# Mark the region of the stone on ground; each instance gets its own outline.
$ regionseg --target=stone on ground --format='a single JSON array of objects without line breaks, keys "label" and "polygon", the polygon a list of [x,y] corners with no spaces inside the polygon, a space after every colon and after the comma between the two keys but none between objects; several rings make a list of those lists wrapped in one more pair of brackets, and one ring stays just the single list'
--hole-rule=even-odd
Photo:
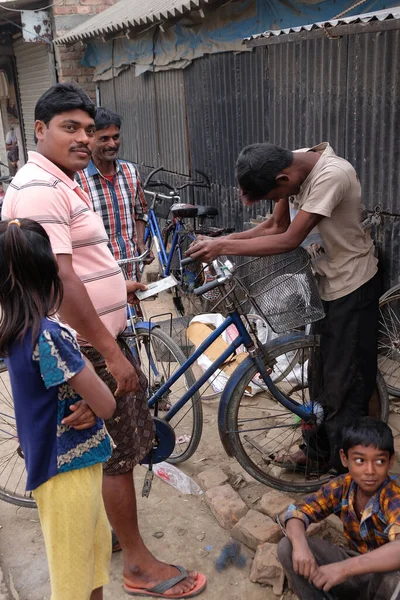
[{"label": "stone on ground", "polygon": [[273,519],[277,515],[283,517],[288,508],[290,504],[295,502],[288,496],[276,490],[271,490],[263,495],[260,501],[259,508],[262,512],[268,516]]},{"label": "stone on ground", "polygon": [[205,499],[213,514],[221,526],[226,529],[230,529],[247,513],[248,509],[246,505],[234,489],[228,484],[222,486],[211,488],[205,492]]},{"label": "stone on ground", "polygon": [[277,544],[266,543],[261,545],[257,549],[250,575],[250,580],[255,583],[272,586],[274,594],[278,596],[282,596],[285,577],[283,569],[277,557]]},{"label": "stone on ground", "polygon": [[239,463],[235,462],[229,465],[229,469],[232,475],[232,479],[234,483],[237,479],[239,482],[243,481],[247,483],[254,483],[254,478],[243,469]]},{"label": "stone on ground", "polygon": [[226,474],[217,465],[216,467],[209,468],[201,472],[198,477],[200,484],[204,490],[208,490],[215,487],[221,486],[228,482],[228,478]]},{"label": "stone on ground", "polygon": [[339,533],[343,533],[343,524],[339,517],[333,514],[328,517],[325,520],[326,525],[334,529]]},{"label": "stone on ground", "polygon": [[283,535],[283,534],[279,526],[268,517],[254,510],[250,510],[232,529],[232,537],[255,551],[259,545],[266,542],[277,543],[279,542]]},{"label": "stone on ground", "polygon": [[313,523],[307,528],[306,535],[309,537],[311,537],[318,534],[323,532],[324,531],[326,527],[326,521],[322,521],[317,523]]}]

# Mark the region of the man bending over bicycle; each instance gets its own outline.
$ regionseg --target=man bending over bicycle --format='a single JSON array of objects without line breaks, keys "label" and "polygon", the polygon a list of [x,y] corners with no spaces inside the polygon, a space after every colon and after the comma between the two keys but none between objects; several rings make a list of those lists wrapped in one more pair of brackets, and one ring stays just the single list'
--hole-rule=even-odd
[{"label": "man bending over bicycle", "polygon": [[[361,188],[356,172],[349,162],[337,156],[329,144],[325,142],[312,148],[292,151],[270,144],[256,144],[245,147],[237,160],[236,169],[242,203],[248,206],[265,199],[275,202],[273,216],[251,230],[217,239],[199,237],[186,252],[195,260],[210,261],[220,255],[263,256],[287,252],[299,246],[314,228],[318,229],[325,252],[314,263],[326,317],[314,325],[314,333],[319,334],[321,339],[318,355],[314,356],[310,394],[314,400],[318,399],[324,408],[325,420],[317,436],[291,456],[281,456],[274,459],[282,466],[305,468],[317,457],[314,449],[318,447],[319,468],[333,468],[340,473],[344,470],[338,454],[341,447],[340,431],[356,418],[368,415],[368,406],[374,387],[377,369],[377,349],[379,281],[371,236],[361,228]],[[290,204],[299,210],[291,223],[290,217]],[[320,453],[325,440],[329,439],[329,447]]]}]

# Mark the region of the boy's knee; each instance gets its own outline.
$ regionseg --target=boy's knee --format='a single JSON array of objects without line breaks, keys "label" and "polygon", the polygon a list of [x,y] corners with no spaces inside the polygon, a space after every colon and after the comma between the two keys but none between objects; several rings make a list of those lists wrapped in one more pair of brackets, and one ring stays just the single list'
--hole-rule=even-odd
[{"label": "boy's knee", "polygon": [[283,537],[280,541],[277,548],[277,552],[278,558],[285,570],[292,565],[292,545],[290,541],[287,537]]}]

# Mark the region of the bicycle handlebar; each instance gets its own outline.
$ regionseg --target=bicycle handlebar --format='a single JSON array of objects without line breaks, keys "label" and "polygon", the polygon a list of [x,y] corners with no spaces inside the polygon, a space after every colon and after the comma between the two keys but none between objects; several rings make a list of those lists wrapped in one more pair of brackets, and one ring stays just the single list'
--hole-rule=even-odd
[{"label": "bicycle handlebar", "polygon": [[151,181],[155,174],[165,169],[163,166],[150,172],[145,181],[143,185],[143,189],[154,187],[165,187],[177,195],[177,192],[187,187],[205,187],[209,188],[211,186],[210,181],[207,175],[203,172],[199,170],[195,169],[195,172],[199,174],[204,180],[190,180],[175,188],[167,182],[159,180]]},{"label": "bicycle handlebar", "polygon": [[193,290],[195,295],[199,296],[223,284],[228,278],[226,277],[220,277],[201,286]]},{"label": "bicycle handlebar", "polygon": [[161,171],[164,170],[164,166],[160,166],[162,167],[159,167],[150,172],[145,181],[143,185],[143,188],[145,188],[148,186],[151,179],[156,173]]},{"label": "bicycle handlebar", "polygon": [[181,265],[184,266],[195,263],[196,262],[193,258],[189,257],[181,260]]},{"label": "bicycle handlebar", "polygon": [[129,263],[135,263],[140,262],[146,259],[150,252],[150,250],[146,249],[144,253],[138,256],[129,258],[130,259],[123,259],[117,260],[118,265],[120,266],[125,265]]}]

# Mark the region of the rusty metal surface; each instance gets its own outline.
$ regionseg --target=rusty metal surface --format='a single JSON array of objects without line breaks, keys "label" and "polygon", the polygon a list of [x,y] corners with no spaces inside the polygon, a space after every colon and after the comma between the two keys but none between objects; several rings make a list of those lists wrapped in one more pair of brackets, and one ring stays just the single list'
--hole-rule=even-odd
[{"label": "rusty metal surface", "polygon": [[[210,190],[200,189],[188,193],[184,200],[216,206],[221,211],[216,223],[241,229],[250,218],[268,212],[268,203],[260,203],[250,209],[241,207],[235,185],[234,165],[240,150],[249,143],[268,141],[293,149],[314,145],[322,141],[329,141],[337,153],[350,161],[359,173],[363,191],[363,201],[370,212],[379,204],[382,209],[382,223],[373,230],[381,252],[386,286],[399,281],[400,199],[400,64],[400,34],[398,29],[372,33],[359,33],[334,40],[324,38],[312,39],[303,36],[297,41],[255,48],[254,52],[243,54],[227,53],[207,56],[196,61],[183,72],[183,81],[162,82],[159,73],[133,79],[129,91],[123,91],[123,78],[129,76],[129,71],[120,75],[115,94],[117,106],[123,106],[124,117],[133,121],[132,129],[124,131],[124,157],[138,162],[142,171],[161,165],[164,158],[173,184],[198,168],[207,173],[212,183]],[[183,111],[187,120],[188,149],[184,145]]]},{"label": "rusty metal surface", "polygon": [[348,55],[347,86],[342,93],[346,98],[345,156],[355,167],[361,179],[364,201],[367,207],[372,210],[376,205],[380,205],[384,213],[400,215],[400,53],[400,30],[384,32],[384,35],[377,33],[348,37]]},{"label": "rusty metal surface", "polygon": [[266,48],[269,91],[269,105],[270,141],[287,148],[294,149],[309,147],[323,141],[329,141],[337,153],[343,155],[344,149],[346,102],[346,91],[347,76],[346,67],[348,38],[330,40],[324,38],[313,40],[305,40],[298,44],[280,44]]},{"label": "rusty metal surface", "polygon": [[157,120],[159,140],[159,153],[161,162],[167,170],[186,175],[189,175],[188,135],[187,131],[186,114],[186,102],[184,86],[184,76],[182,70],[173,70],[171,71],[159,72],[154,75],[155,90],[157,106]]},{"label": "rusty metal surface", "polygon": [[256,40],[265,39],[282,36],[294,33],[308,32],[326,27],[328,29],[336,28],[345,25],[362,23],[365,24],[375,21],[382,21],[394,19],[400,19],[400,6],[396,6],[394,7],[373,12],[333,19],[299,26],[280,29],[268,30],[262,33],[257,33],[249,37],[245,38],[244,42],[247,43]]},{"label": "rusty metal surface", "polygon": [[180,0],[149,0],[145,2],[141,2],[130,0],[121,0],[114,5],[88,20],[56,40],[56,43],[65,43],[80,39],[87,39],[96,36],[107,34],[113,34],[119,31],[125,30],[136,27],[142,28],[169,19],[178,17],[183,15],[191,10],[199,9],[201,5],[208,4],[209,0],[187,0],[185,3]]},{"label": "rusty metal surface", "polygon": [[22,34],[25,42],[42,43],[52,43],[52,33],[51,18],[48,12],[44,10],[23,10],[21,13],[21,20]]}]

